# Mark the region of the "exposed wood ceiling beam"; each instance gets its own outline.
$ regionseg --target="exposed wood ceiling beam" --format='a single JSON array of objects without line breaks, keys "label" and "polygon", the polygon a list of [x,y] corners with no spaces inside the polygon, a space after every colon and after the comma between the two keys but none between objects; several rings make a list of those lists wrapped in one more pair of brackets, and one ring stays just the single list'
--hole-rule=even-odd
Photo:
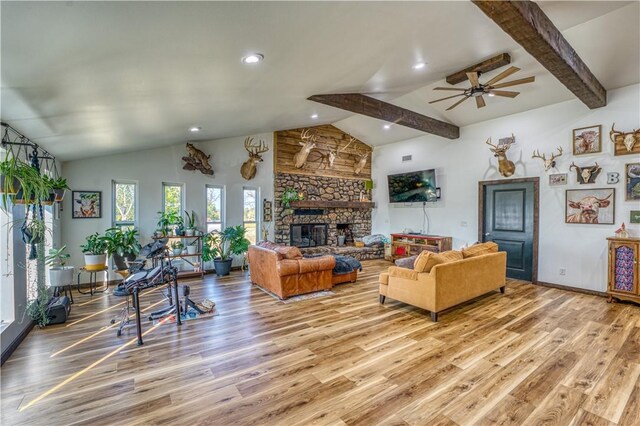
[{"label": "exposed wood ceiling beam", "polygon": [[447,83],[454,85],[462,82],[468,79],[467,74],[469,72],[478,72],[485,73],[496,69],[506,65],[510,64],[511,60],[509,53],[503,53],[498,55],[450,75],[446,77]]},{"label": "exposed wood ceiling beam", "polygon": [[586,105],[591,109],[602,107],[606,105],[606,90],[583,62],[572,47],[538,5],[530,1],[507,1],[471,0],[475,4],[504,31],[508,34],[539,62]]},{"label": "exposed wood ceiling beam", "polygon": [[402,108],[379,100],[368,96],[355,93],[357,94],[337,94],[313,95],[307,99],[313,101],[363,115],[408,127],[447,138],[451,139],[455,139],[459,138],[459,127],[449,123]]}]

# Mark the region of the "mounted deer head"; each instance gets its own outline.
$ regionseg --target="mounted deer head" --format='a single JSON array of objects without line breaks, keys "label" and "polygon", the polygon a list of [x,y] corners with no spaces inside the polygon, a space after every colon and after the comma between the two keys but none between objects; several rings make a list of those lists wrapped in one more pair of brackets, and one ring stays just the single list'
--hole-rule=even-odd
[{"label": "mounted deer head", "polygon": [[356,140],[355,138],[351,137],[350,136],[350,140],[345,146],[341,148],[339,147],[339,143],[334,147],[332,147],[328,148],[328,168],[332,168],[336,159],[337,159],[339,153],[344,152],[349,145],[354,141]]},{"label": "mounted deer head", "polygon": [[532,159],[535,158],[540,158],[543,162],[545,171],[547,171],[556,166],[556,162],[555,159],[559,157],[563,154],[563,150],[562,147],[558,147],[558,153],[557,155],[552,153],[550,159],[546,159],[546,155],[543,153],[541,156],[538,150],[537,150],[533,152]]},{"label": "mounted deer head", "polygon": [[257,163],[262,162],[263,160],[261,154],[268,151],[269,149],[265,142],[261,140],[258,145],[253,145],[253,138],[247,137],[244,142],[244,146],[245,150],[249,153],[249,159],[242,164],[241,169],[241,174],[244,179],[249,180],[254,179],[257,169]]},{"label": "mounted deer head", "polygon": [[492,144],[490,137],[485,143],[490,146],[491,146],[490,150],[494,153],[494,156],[498,158],[499,166],[499,170],[500,174],[504,177],[508,177],[512,175],[515,171],[515,164],[511,161],[507,159],[506,154],[510,147],[514,142],[516,138],[512,135],[511,142],[506,143],[497,145]]},{"label": "mounted deer head", "polygon": [[640,143],[640,129],[635,131],[635,129],[631,132],[624,132],[616,131],[614,127],[616,123],[614,123],[610,132],[610,138],[613,143],[616,144],[622,143],[625,147],[628,153],[632,151],[636,143]]},{"label": "mounted deer head", "polygon": [[577,166],[573,161],[568,170],[576,169],[577,181],[581,184],[589,184],[594,183],[601,170],[601,168],[596,161],[595,166],[583,167]]},{"label": "mounted deer head", "polygon": [[303,140],[298,143],[303,147],[294,155],[294,164],[296,168],[302,168],[306,162],[309,154],[316,146],[316,142],[317,134],[311,129],[305,129],[301,134],[301,139]]}]

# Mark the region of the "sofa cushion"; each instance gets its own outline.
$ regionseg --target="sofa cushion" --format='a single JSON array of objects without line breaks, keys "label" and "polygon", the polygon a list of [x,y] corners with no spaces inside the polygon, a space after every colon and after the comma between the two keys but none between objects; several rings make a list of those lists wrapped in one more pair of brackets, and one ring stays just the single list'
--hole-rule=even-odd
[{"label": "sofa cushion", "polygon": [[424,250],[420,253],[415,260],[413,268],[417,273],[424,272],[428,272],[432,266],[427,270],[427,267],[429,263],[429,258],[436,253]]},{"label": "sofa cushion", "polygon": [[488,241],[488,242],[477,244],[462,250],[463,258],[468,258],[496,252],[498,251],[498,245],[492,241]]},{"label": "sofa cushion", "polygon": [[388,273],[390,277],[404,278],[411,280],[418,280],[418,271],[408,269],[394,266],[388,267]]},{"label": "sofa cushion", "polygon": [[299,248],[294,246],[277,246],[274,250],[281,255],[285,259],[301,259],[304,257],[303,256]]},{"label": "sofa cushion", "polygon": [[437,253],[428,252],[427,259],[424,268],[421,272],[430,272],[433,267],[439,264],[447,263],[462,260],[463,256],[461,251],[454,250],[446,251],[445,252]]},{"label": "sofa cushion", "polygon": [[406,257],[395,260],[395,266],[396,266],[409,269],[414,269],[414,264],[418,256],[419,255],[413,255],[415,256]]}]

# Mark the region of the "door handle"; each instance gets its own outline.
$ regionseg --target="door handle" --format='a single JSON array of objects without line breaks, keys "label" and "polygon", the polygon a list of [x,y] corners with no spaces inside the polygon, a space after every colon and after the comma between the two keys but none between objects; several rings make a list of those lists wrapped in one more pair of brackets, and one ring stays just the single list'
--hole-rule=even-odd
[{"label": "door handle", "polygon": [[484,236],[488,236],[491,234],[489,233],[485,233]]}]

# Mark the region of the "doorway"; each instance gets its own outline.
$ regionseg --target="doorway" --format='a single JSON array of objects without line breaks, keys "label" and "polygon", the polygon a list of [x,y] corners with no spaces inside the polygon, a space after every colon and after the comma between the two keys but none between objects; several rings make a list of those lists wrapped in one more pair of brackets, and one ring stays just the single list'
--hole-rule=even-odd
[{"label": "doorway", "polygon": [[518,179],[487,181],[479,182],[479,241],[493,241],[498,244],[499,250],[507,252],[507,277],[537,283],[538,247],[539,197],[539,178],[522,178]]}]

